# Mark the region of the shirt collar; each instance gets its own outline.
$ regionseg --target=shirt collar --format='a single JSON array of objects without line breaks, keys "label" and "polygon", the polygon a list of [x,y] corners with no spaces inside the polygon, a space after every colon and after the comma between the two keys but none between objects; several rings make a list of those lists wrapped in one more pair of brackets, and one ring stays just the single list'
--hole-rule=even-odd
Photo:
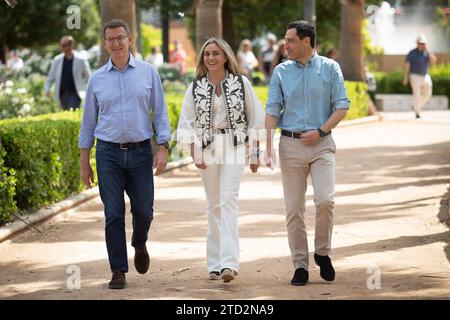
[{"label": "shirt collar", "polygon": [[[127,65],[124,70],[126,70],[128,66],[135,68],[136,66],[136,64],[134,56],[130,51],[129,56],[129,61]],[[106,69],[108,72],[112,70],[114,68],[116,69],[113,63],[111,58],[109,58],[106,68]]]},{"label": "shirt collar", "polygon": [[314,66],[316,64],[318,57],[317,51],[313,50],[313,54],[306,64],[304,65],[301,63],[295,60],[294,60],[296,67],[301,68],[303,68],[309,65],[312,66]]}]

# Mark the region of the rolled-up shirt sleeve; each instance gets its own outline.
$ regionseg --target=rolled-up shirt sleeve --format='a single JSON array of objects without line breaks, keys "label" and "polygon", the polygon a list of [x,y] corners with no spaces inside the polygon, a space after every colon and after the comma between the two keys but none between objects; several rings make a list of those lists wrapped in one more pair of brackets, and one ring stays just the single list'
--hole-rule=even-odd
[{"label": "rolled-up shirt sleeve", "polygon": [[78,143],[79,148],[85,149],[89,149],[93,147],[95,139],[94,134],[97,125],[98,117],[98,103],[94,93],[94,82],[92,77],[88,84],[83,112],[80,132],[79,136]]},{"label": "rolled-up shirt sleeve", "polygon": [[340,109],[348,110],[350,105],[350,101],[347,97],[343,75],[340,67],[338,63],[333,63],[331,82],[332,86],[331,91],[331,102],[333,111]]},{"label": "rolled-up shirt sleeve", "polygon": [[170,123],[168,117],[168,113],[164,95],[164,93],[160,77],[155,67],[151,65],[152,86],[153,90],[151,95],[150,108],[153,114],[153,119],[156,131],[156,136],[157,144],[161,144],[170,141]]},{"label": "rolled-up shirt sleeve", "polygon": [[266,103],[266,109],[265,111],[267,115],[275,116],[275,117],[279,118],[284,105],[283,95],[282,91],[281,82],[281,76],[278,68],[275,68],[270,82],[269,89],[268,99]]}]

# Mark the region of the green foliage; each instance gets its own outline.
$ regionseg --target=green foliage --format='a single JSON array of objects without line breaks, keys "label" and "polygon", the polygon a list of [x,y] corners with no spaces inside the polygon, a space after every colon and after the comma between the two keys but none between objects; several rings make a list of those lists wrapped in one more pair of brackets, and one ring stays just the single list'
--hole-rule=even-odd
[{"label": "green foliage", "polygon": [[4,120],[0,122],[0,135],[4,153],[4,167],[14,169],[16,180],[16,192],[14,199],[18,208],[24,210],[36,208],[53,203],[81,190],[81,185],[79,177],[79,162],[78,135],[80,124],[80,112],[64,112],[55,114],[35,117],[24,119],[16,119]]},{"label": "green foliage", "polygon": [[[377,93],[385,93],[383,94],[395,93],[402,94],[400,93],[411,94],[411,88],[409,85],[405,87],[402,83],[403,77],[403,71],[396,71],[388,73],[379,72],[375,74],[377,83]],[[433,95],[444,95],[448,96],[450,101],[450,64],[441,64],[439,65],[434,65],[429,69],[429,73],[432,79],[433,83]]]},{"label": "green foliage", "polygon": [[[443,7],[437,7],[436,10],[436,22],[439,27],[450,37],[450,19],[448,15],[444,12]],[[447,7],[450,7],[450,1],[447,2]]]},{"label": "green foliage", "polygon": [[3,164],[4,162],[3,157],[5,153],[2,148],[0,143],[0,204],[1,202],[0,211],[0,225],[4,222],[11,222],[11,214],[15,212],[17,208],[14,201],[15,191],[15,185],[16,181],[15,176],[15,170],[6,168]]},{"label": "green foliage", "polygon": [[18,81],[14,82],[10,80],[0,84],[0,119],[12,118],[49,113],[58,111],[59,107],[53,99],[48,97],[43,94],[44,90],[45,77],[37,75],[33,75],[26,79],[22,78]]},{"label": "green foliage", "polygon": [[[98,10],[93,0],[62,0],[58,1],[50,0],[42,0],[38,1],[28,0],[20,0],[14,10],[3,3],[0,8],[0,45],[6,45],[13,48],[19,46],[36,47],[40,47],[50,43],[57,43],[62,35],[67,34],[73,35],[77,41],[86,45],[90,46],[98,41],[99,37],[100,20]],[[72,5],[76,5],[80,6],[81,18],[81,30],[68,30],[66,24],[66,19],[70,16],[67,12],[67,8]]]},{"label": "green foliage", "polygon": [[94,0],[71,0],[71,5],[80,5],[81,21],[81,29],[79,30],[66,31],[67,29],[63,30],[75,38],[77,44],[83,44],[84,48],[89,48],[96,44],[100,44],[100,36],[101,20],[99,12],[99,7],[97,7]]},{"label": "green foliage", "polygon": [[268,96],[268,86],[255,86],[253,87],[256,93],[256,94],[260,100],[263,107],[265,108]]},{"label": "green foliage", "polygon": [[344,120],[350,120],[359,118],[364,117],[368,115],[369,97],[367,90],[367,83],[362,82],[345,81],[345,86],[347,95],[350,100],[350,107],[348,112]]},{"label": "green foliage", "polygon": [[151,25],[141,23],[142,45],[142,51],[141,53],[144,58],[151,54],[151,51],[153,47],[157,46],[161,47],[162,45],[162,32],[160,28],[157,28]]},{"label": "green foliage", "polygon": [[380,54],[384,54],[384,48],[376,46],[371,45],[370,33],[369,32],[367,28],[368,20],[364,18],[362,25],[362,29],[361,34],[362,32],[362,38],[363,54],[366,58],[369,55]]},{"label": "green foliage", "polygon": [[170,64],[165,63],[158,68],[158,72],[163,83],[167,81],[177,81],[181,80],[181,75],[179,71],[175,66]]}]

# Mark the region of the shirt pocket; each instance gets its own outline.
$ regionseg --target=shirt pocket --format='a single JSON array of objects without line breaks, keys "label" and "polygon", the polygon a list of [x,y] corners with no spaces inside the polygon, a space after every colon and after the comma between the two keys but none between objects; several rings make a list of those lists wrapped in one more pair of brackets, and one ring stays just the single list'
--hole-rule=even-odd
[{"label": "shirt pocket", "polygon": [[330,74],[325,72],[318,72],[313,75],[310,84],[311,89],[310,92],[312,100],[322,104],[329,104],[331,95],[330,86],[331,79],[330,78]]}]

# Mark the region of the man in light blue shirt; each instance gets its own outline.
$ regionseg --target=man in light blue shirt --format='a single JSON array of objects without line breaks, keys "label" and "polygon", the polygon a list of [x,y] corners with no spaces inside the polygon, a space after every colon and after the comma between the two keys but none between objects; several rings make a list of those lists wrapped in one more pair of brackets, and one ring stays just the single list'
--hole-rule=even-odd
[{"label": "man in light blue shirt", "polygon": [[[125,228],[125,213],[124,190],[130,198],[133,219],[132,245],[135,249],[134,263],[137,271],[143,275],[149,268],[150,260],[146,247],[146,243],[153,215],[153,206],[154,190],[152,165],[156,176],[166,168],[168,152],[168,142],[170,138],[170,126],[161,81],[155,67],[142,61],[136,60],[130,52],[133,39],[128,24],[121,20],[116,19],[106,23],[103,29],[104,46],[111,56],[109,62],[94,73],[89,81],[79,138],[79,147],[81,151],[81,179],[86,186],[90,187],[93,180],[93,172],[89,161],[90,153],[96,137],[96,161],[100,194],[104,207],[106,221],[105,226],[106,242],[111,270],[113,274],[109,286],[112,290],[126,287],[125,274],[128,270]],[[159,148],[154,160],[150,140],[154,134],[151,113],[156,131],[156,138]]]},{"label": "man in light blue shirt", "polygon": [[268,132],[266,162],[271,168],[273,163],[273,135],[277,126],[281,127],[280,152],[280,162],[286,207],[288,236],[295,272],[291,281],[291,285],[305,285],[309,279],[308,266],[308,246],[304,215],[305,209],[305,197],[308,175],[311,175],[316,209],[315,246],[314,260],[319,265],[321,278],[332,282],[336,275],[329,256],[331,249],[331,239],[333,220],[335,177],[335,144],[330,132],[346,115],[350,102],[346,95],[342,73],[339,66],[335,61],[318,55],[314,50],[315,34],[314,27],[307,21],[296,21],[288,25],[285,37],[285,47],[289,60],[277,66],[274,71],[270,83],[268,100],[266,106],[266,128]]}]

